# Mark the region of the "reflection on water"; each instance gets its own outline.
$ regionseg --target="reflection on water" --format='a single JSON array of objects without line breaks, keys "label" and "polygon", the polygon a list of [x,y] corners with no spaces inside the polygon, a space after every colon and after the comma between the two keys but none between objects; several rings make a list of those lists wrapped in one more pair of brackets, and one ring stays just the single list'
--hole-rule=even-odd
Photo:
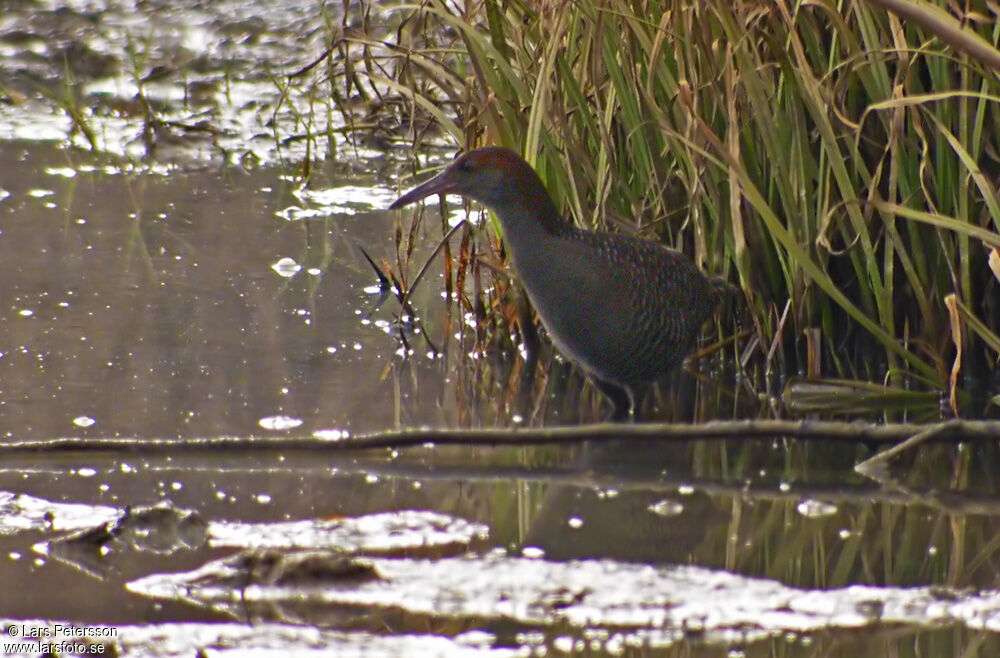
[{"label": "reflection on water", "polygon": [[[376,280],[357,246],[379,255],[391,250],[392,214],[377,211],[356,188],[350,213],[319,203],[310,222],[288,222],[280,215],[300,200],[278,170],[208,170],[108,175],[101,172],[37,176],[53,167],[71,170],[81,156],[46,145],[0,144],[0,160],[8,164],[2,184],[8,196],[0,204],[0,258],[4,272],[0,301],[0,387],[0,424],[7,439],[66,435],[135,436],[194,436],[259,433],[262,419],[283,416],[304,421],[306,430],[328,426],[360,431],[442,420],[444,367],[424,356],[418,340],[408,364],[394,356],[400,342],[390,327],[394,309],[373,309],[376,297],[363,290]],[[435,282],[427,282],[415,302],[434,307]],[[300,267],[280,274],[272,267],[286,258]]]},{"label": "reflection on water", "polygon": [[[984,657],[1000,646],[991,631],[1000,628],[994,541],[1000,515],[993,484],[974,474],[964,495],[935,495],[933,470],[947,449],[911,465],[910,491],[889,492],[855,474],[830,446],[812,445],[785,452],[757,442],[644,444],[559,449],[413,448],[396,455],[239,453],[10,455],[0,470],[0,556],[6,556],[5,582],[33,596],[14,601],[0,597],[0,615],[123,624],[205,620],[242,622],[257,632],[232,640],[245,649],[269,644],[269,626],[348,632],[337,641],[365,642],[368,633],[459,638],[477,631],[487,648],[572,646],[583,638],[595,641],[594,655],[617,655],[621,645],[654,653],[678,646],[746,647],[750,655],[772,655],[774,636],[787,656],[840,655],[883,655],[887,641],[904,655],[945,655],[928,650],[946,641],[982,643]],[[160,628],[182,655],[210,643],[189,624]],[[823,501],[825,513],[803,518],[810,501]],[[135,637],[132,650],[139,654],[149,640]]]}]

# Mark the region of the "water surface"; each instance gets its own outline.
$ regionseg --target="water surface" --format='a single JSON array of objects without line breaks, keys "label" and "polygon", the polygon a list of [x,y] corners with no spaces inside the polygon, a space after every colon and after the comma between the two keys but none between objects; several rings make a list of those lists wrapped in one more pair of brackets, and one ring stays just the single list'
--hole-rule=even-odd
[{"label": "water surface", "polygon": [[[446,256],[459,263],[462,231],[436,256],[411,301],[417,318],[381,291],[363,250],[384,270],[410,283],[464,208],[441,221],[432,202],[421,220],[383,210],[418,169],[402,145],[411,129],[404,111],[375,113],[357,98],[352,113],[335,111],[324,67],[291,83],[284,75],[313,61],[329,45],[331,26],[357,27],[361,14],[340,15],[342,4],[300,3],[15,3],[0,19],[0,71],[5,77],[0,123],[0,435],[3,444],[60,437],[136,439],[132,446],[101,451],[4,452],[0,468],[0,617],[7,634],[60,624],[112,629],[118,655],[190,655],[199,650],[269,650],[338,655],[690,655],[765,656],[995,655],[997,651],[997,449],[993,444],[928,445],[893,462],[888,483],[866,479],[852,470],[873,448],[853,443],[762,441],[609,442],[547,447],[430,446],[354,453],[323,449],[333,438],[398,428],[574,424],[601,419],[608,407],[549,347],[523,406],[515,304],[486,265],[464,282],[467,307],[445,294]],[[781,407],[730,375],[724,360],[706,361],[660,388],[647,407],[650,419],[685,421],[768,415]],[[309,450],[145,450],[154,438],[316,436]],[[477,336],[476,295],[507,330]],[[488,228],[467,243],[491,263],[498,260]],[[393,8],[373,7],[367,21],[393,30]],[[445,159],[451,150],[442,142],[422,163]],[[368,127],[351,141],[348,122]]]}]

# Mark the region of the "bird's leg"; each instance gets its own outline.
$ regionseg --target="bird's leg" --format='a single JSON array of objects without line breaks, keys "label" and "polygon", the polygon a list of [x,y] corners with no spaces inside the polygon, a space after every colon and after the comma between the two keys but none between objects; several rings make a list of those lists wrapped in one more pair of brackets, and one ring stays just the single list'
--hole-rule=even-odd
[{"label": "bird's leg", "polygon": [[590,377],[593,383],[613,404],[614,408],[604,420],[612,422],[634,422],[635,401],[633,393],[630,388],[612,382],[600,380],[595,377]]},{"label": "bird's leg", "polygon": [[533,403],[533,392],[538,360],[538,350],[534,349],[527,352],[527,357],[520,372],[516,403],[519,415],[527,421],[533,418],[538,409]]},{"label": "bird's leg", "polygon": [[524,349],[525,358],[521,371],[520,385],[517,403],[522,417],[527,419],[532,417],[537,409],[532,410],[532,391],[540,353],[540,340],[527,296],[519,284],[511,287],[515,292],[514,299],[517,315],[521,341]]},{"label": "bird's leg", "polygon": [[521,338],[526,354],[526,366],[533,368],[537,365],[540,348],[540,340],[537,328],[534,322],[532,311],[529,300],[520,285],[516,286],[516,295],[514,301],[517,315]]}]

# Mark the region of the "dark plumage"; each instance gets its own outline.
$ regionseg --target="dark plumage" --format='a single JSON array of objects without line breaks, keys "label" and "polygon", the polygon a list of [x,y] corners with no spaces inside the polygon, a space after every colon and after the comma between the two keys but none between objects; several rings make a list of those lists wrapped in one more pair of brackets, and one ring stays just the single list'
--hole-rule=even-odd
[{"label": "dark plumage", "polygon": [[[652,242],[630,236],[582,230],[562,220],[536,172],[516,153],[496,146],[466,152],[441,174],[403,195],[389,207],[394,210],[434,194],[459,194],[483,203],[497,215],[501,224],[506,249],[528,295],[557,349],[593,378],[622,412],[632,408],[636,389],[663,376],[682,362],[702,324],[711,316],[724,296],[727,284],[710,279],[682,254]],[[623,389],[628,397],[615,393],[615,388]]]}]

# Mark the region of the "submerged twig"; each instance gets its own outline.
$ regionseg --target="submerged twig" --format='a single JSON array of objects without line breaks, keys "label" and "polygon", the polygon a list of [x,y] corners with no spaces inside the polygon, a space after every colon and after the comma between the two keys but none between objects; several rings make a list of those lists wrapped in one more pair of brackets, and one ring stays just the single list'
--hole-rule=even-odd
[{"label": "submerged twig", "polygon": [[924,429],[914,434],[900,443],[859,463],[855,467],[855,471],[862,475],[884,482],[887,469],[887,462],[894,457],[921,444],[938,437],[943,433],[950,431],[955,423],[963,422],[951,420],[928,426]]},{"label": "submerged twig", "polygon": [[321,63],[330,56],[343,40],[344,39],[339,39],[326,49],[323,53],[308,64],[293,72],[286,75],[289,82],[295,78],[303,76]]},{"label": "submerged twig", "polygon": [[674,494],[683,489],[693,490],[706,495],[738,498],[745,501],[781,503],[795,503],[805,500],[817,500],[838,505],[861,505],[875,502],[896,505],[921,505],[952,515],[973,515],[1000,516],[1000,501],[994,496],[966,491],[945,491],[935,487],[920,489],[896,487],[886,488],[879,483],[867,484],[755,481],[723,481],[686,474],[668,475],[657,469],[654,474],[639,470],[605,469],[594,463],[560,466],[477,464],[429,464],[364,458],[337,463],[338,474],[359,474],[430,481],[500,482],[505,483],[518,480],[571,487]]},{"label": "submerged twig", "polygon": [[358,246],[360,251],[375,273],[379,281],[380,290],[384,292],[390,290],[392,287],[392,283],[389,278],[374,261],[363,247]]},{"label": "submerged twig", "polygon": [[413,291],[420,282],[433,261],[443,247],[459,228],[466,224],[466,220],[463,219],[452,227],[442,238],[426,260],[424,264],[410,283],[406,290],[402,292],[400,299],[400,303],[403,307],[408,303]]}]

